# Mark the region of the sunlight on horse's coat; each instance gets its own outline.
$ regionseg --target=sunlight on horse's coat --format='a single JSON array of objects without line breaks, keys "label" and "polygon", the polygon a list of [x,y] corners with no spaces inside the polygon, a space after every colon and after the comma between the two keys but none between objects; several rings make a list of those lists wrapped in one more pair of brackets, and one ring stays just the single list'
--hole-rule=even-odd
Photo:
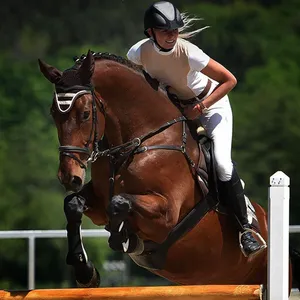
[{"label": "sunlight on horse's coat", "polygon": [[[93,54],[89,52],[85,59],[79,59],[76,63],[77,69],[81,70],[83,89],[87,88],[86,83],[91,81],[93,93],[78,97],[68,115],[53,114],[56,124],[60,141],[67,141],[71,148],[63,148],[65,154],[60,160],[64,162],[74,160],[73,165],[85,164],[90,153],[98,151],[97,159],[91,165],[91,182],[87,183],[79,193],[75,194],[73,198],[79,197],[86,209],[82,211],[96,224],[105,226],[111,233],[109,244],[112,249],[129,253],[135,262],[145,267],[156,266],[151,271],[179,284],[259,284],[266,283],[267,273],[267,251],[263,252],[251,259],[244,257],[239,248],[238,235],[233,226],[233,218],[226,214],[221,214],[207,204],[208,199],[200,188],[196,178],[195,168],[200,167],[205,173],[207,169],[202,151],[199,152],[198,143],[192,136],[180,112],[170,101],[162,91],[153,89],[145,79],[140,69],[122,58],[112,55]],[[77,265],[78,253],[70,248],[70,243],[76,243],[78,231],[74,231],[69,217],[69,253],[69,263],[73,265],[78,276],[88,274],[83,280],[88,282],[96,270],[90,262],[86,262],[87,268],[80,264],[80,273]],[[260,225],[262,237],[267,238],[267,227],[266,214],[262,207],[252,202]],[[60,71],[47,65],[42,65],[41,70],[48,80],[58,83]],[[91,117],[84,121],[84,112],[88,108]],[[139,242],[142,242],[144,252],[140,253]],[[70,156],[71,149],[79,150]],[[94,279],[89,286],[96,286]],[[106,138],[100,142],[98,139],[102,136]],[[84,145],[90,139],[88,146]]]}]

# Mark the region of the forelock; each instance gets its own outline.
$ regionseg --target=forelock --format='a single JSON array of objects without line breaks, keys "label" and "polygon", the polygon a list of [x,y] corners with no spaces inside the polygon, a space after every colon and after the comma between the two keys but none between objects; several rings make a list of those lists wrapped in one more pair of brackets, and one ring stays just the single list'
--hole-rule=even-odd
[{"label": "forelock", "polygon": [[82,83],[78,71],[77,73],[78,69],[75,65],[74,67],[67,69],[64,71],[60,80],[57,85],[63,87],[71,87],[77,85],[82,85]]}]

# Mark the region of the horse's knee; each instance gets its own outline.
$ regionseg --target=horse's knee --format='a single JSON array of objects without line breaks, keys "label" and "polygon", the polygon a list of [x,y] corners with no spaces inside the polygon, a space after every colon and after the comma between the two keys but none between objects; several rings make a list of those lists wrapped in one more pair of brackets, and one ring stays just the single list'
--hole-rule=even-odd
[{"label": "horse's knee", "polygon": [[132,208],[132,204],[133,198],[134,196],[127,194],[121,194],[119,195],[115,195],[112,199],[108,206],[108,214],[110,219],[115,218],[121,219],[125,219],[128,215]]},{"label": "horse's knee", "polygon": [[66,217],[68,221],[80,221],[82,217],[82,215],[85,209],[85,202],[86,202],[85,198],[84,198],[77,194],[73,193],[73,194],[66,196],[64,200],[64,212]]}]

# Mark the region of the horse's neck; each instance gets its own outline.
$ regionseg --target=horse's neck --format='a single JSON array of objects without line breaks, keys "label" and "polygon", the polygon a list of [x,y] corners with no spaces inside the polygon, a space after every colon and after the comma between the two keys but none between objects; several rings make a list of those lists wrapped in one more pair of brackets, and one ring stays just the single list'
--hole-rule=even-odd
[{"label": "horse's neck", "polygon": [[109,63],[103,73],[103,64],[98,64],[99,74],[96,69],[96,76],[94,80],[97,89],[107,105],[106,130],[106,134],[111,143],[118,144],[147,133],[151,130],[157,129],[163,124],[179,116],[180,113],[161,91],[157,92],[150,86],[142,75],[127,67],[116,63]]}]

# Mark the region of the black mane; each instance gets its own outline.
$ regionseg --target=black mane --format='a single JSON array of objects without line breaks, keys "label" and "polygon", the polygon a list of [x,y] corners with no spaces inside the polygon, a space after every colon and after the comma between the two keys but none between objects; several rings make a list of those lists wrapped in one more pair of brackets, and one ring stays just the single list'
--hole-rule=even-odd
[{"label": "black mane", "polygon": [[[62,91],[74,86],[79,85],[77,86],[82,86],[83,84],[81,79],[77,71],[80,67],[86,57],[86,54],[83,54],[79,57],[76,56],[72,58],[75,63],[73,66],[65,70],[64,71],[62,76],[58,83],[57,82],[56,87],[57,91]],[[143,70],[141,66],[137,65],[130,61],[120,56],[113,54],[105,52],[106,53],[99,53],[101,52],[96,53],[92,51],[91,52],[95,60],[101,59],[105,59],[117,62],[128,67],[129,68],[133,70],[143,74]]]},{"label": "black mane", "polygon": [[[105,59],[117,62],[130,68],[136,71],[141,72],[142,72],[142,67],[138,65],[135,64],[129,60],[121,56],[120,56],[106,52],[102,53],[100,52],[94,53],[96,52],[91,51],[95,59],[95,60],[100,59]],[[87,55],[83,54],[79,57],[76,56],[72,58],[75,62],[75,64],[73,68],[77,69],[81,64]]]},{"label": "black mane", "polygon": [[[78,56],[73,57],[73,61],[75,62],[73,66],[63,71],[63,74],[60,80],[56,85],[56,91],[63,91],[72,87],[76,85],[81,86],[83,85],[80,77],[77,71],[80,67],[86,57],[86,54],[82,54],[79,58]],[[153,89],[157,91],[159,87],[159,82],[155,79],[151,78],[151,77],[148,73],[144,71],[143,67],[132,62],[124,57],[113,54],[106,52],[102,53],[100,52],[96,53],[92,51],[91,52],[95,60],[105,59],[113,61],[121,64],[143,75],[148,83],[150,84]]]}]

